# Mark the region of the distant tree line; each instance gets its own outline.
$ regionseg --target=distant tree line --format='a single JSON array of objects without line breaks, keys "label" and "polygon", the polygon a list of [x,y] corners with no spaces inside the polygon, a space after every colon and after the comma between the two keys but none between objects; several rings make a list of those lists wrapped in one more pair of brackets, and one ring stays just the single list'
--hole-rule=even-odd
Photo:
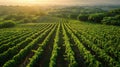
[{"label": "distant tree line", "polygon": [[68,7],[66,8],[60,9],[55,12],[52,12],[51,15],[54,16],[61,17],[62,18],[73,19],[77,20],[90,22],[95,23],[97,23],[109,25],[115,25],[120,26],[120,9],[116,8],[118,9],[108,10],[107,11],[100,9],[102,8],[88,7],[72,7],[74,8],[70,7]]},{"label": "distant tree line", "polygon": [[0,6],[0,10],[1,8],[0,13],[0,22],[3,22],[9,20],[14,21],[16,23],[28,23],[35,22],[35,23],[40,21],[37,20],[39,20],[41,16],[45,16],[46,14],[47,9],[39,7],[36,7],[32,6],[34,7],[26,6]]},{"label": "distant tree line", "polygon": [[91,22],[104,24],[111,25],[115,25],[120,26],[120,9],[113,9],[115,10],[111,10],[108,12],[102,13],[88,14],[81,14],[77,17],[79,21],[80,20],[83,21],[87,21]]},{"label": "distant tree line", "polygon": [[22,23],[32,23],[30,22],[35,23],[40,21],[38,20],[42,17],[40,16],[45,16],[46,14],[46,10],[48,10],[40,7],[36,7],[22,6],[0,6],[0,28],[6,28],[13,27],[17,24]]},{"label": "distant tree line", "polygon": [[78,15],[81,14],[89,14],[98,13],[105,12],[105,11],[99,8],[93,7],[82,7],[78,6],[74,6],[72,7],[68,7],[60,9],[57,10],[53,12],[48,12],[53,16],[55,16],[65,18],[73,19],[77,19]]}]

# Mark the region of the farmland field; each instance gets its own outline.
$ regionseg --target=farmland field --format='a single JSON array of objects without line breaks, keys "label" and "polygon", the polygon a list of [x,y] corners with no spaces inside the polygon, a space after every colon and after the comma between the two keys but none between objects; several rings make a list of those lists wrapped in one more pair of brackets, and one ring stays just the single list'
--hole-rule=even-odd
[{"label": "farmland field", "polygon": [[[102,3],[106,5],[92,5],[77,5],[78,4],[72,5],[72,0],[70,1],[71,5],[68,3],[70,5],[46,5],[39,5],[39,2],[44,3],[42,2],[47,2],[47,0],[16,0],[0,0],[0,67],[120,67],[120,4],[110,5],[108,5],[104,3]],[[85,0],[86,4],[88,2],[93,3],[90,1],[96,1],[94,0]],[[80,3],[84,2],[85,1],[79,0],[74,0],[77,4],[77,1],[81,2]],[[60,1],[58,3],[63,1],[67,2],[71,0],[58,0]],[[108,1],[104,1],[103,2],[112,3],[112,0]],[[10,1],[15,4],[8,5],[9,1]],[[27,2],[32,3],[27,5],[25,5],[24,2]],[[48,0],[51,4],[54,0]],[[16,2],[20,3],[21,1],[22,5],[17,4]],[[7,5],[2,5],[1,1],[5,3],[2,3]],[[35,5],[32,4],[33,2],[37,4]],[[99,1],[101,2],[103,1],[102,0]],[[95,3],[98,1],[94,2]]]},{"label": "farmland field", "polygon": [[100,24],[84,23],[80,21],[74,20],[70,20],[69,22],[65,21],[67,20],[61,19],[57,21],[59,22],[53,23],[34,23],[20,24],[12,28],[6,28],[0,29],[0,67],[120,67],[120,27],[104,25]]}]

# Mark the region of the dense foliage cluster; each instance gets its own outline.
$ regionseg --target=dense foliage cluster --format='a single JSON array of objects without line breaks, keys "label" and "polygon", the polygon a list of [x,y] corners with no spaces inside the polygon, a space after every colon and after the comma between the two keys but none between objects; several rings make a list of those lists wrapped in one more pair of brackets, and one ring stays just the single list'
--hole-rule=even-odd
[{"label": "dense foliage cluster", "polygon": [[3,22],[0,22],[0,28],[5,28],[14,27],[15,26],[15,22],[11,20],[7,20]]},{"label": "dense foliage cluster", "polygon": [[82,21],[88,21],[92,22],[105,24],[110,25],[118,25],[119,27],[120,23],[120,9],[114,9],[116,10],[112,10],[108,12],[102,13],[88,14],[90,15],[86,14],[88,15],[82,15],[78,16],[78,19]]}]

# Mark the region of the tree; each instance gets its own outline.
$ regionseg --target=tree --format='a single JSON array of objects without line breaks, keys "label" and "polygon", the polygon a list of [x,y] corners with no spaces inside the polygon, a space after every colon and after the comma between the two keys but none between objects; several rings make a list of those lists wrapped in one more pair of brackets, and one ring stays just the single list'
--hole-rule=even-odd
[{"label": "tree", "polygon": [[11,20],[7,20],[0,23],[0,28],[7,28],[15,26],[15,23]]},{"label": "tree", "polygon": [[93,14],[89,15],[88,20],[93,22],[100,23],[101,23],[101,21],[106,15],[103,13],[95,13],[97,14]]},{"label": "tree", "polygon": [[84,21],[88,21],[88,16],[90,16],[85,14],[81,15],[81,13],[78,17],[78,20]]},{"label": "tree", "polygon": [[115,16],[119,14],[120,14],[120,9],[116,9],[109,11],[107,14],[107,16],[112,16],[110,17]]},{"label": "tree", "polygon": [[103,24],[112,25],[116,25],[120,26],[120,19],[116,18],[116,16],[114,17],[104,17],[102,21]]}]

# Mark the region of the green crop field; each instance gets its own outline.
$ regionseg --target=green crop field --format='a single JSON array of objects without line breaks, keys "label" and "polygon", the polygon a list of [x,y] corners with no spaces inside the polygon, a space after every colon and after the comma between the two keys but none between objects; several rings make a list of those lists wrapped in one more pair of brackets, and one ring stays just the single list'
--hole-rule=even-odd
[{"label": "green crop field", "polygon": [[119,67],[120,65],[120,44],[120,28],[115,26],[109,26],[97,24],[84,23],[80,22],[81,23],[76,23],[76,21],[72,20],[71,23],[68,23],[64,20],[59,20],[59,22],[57,23],[37,23],[39,24],[34,23],[22,24],[17,26],[13,28],[10,28],[0,29],[0,65],[4,67],[50,67],[81,67],[79,66],[86,67]]}]

